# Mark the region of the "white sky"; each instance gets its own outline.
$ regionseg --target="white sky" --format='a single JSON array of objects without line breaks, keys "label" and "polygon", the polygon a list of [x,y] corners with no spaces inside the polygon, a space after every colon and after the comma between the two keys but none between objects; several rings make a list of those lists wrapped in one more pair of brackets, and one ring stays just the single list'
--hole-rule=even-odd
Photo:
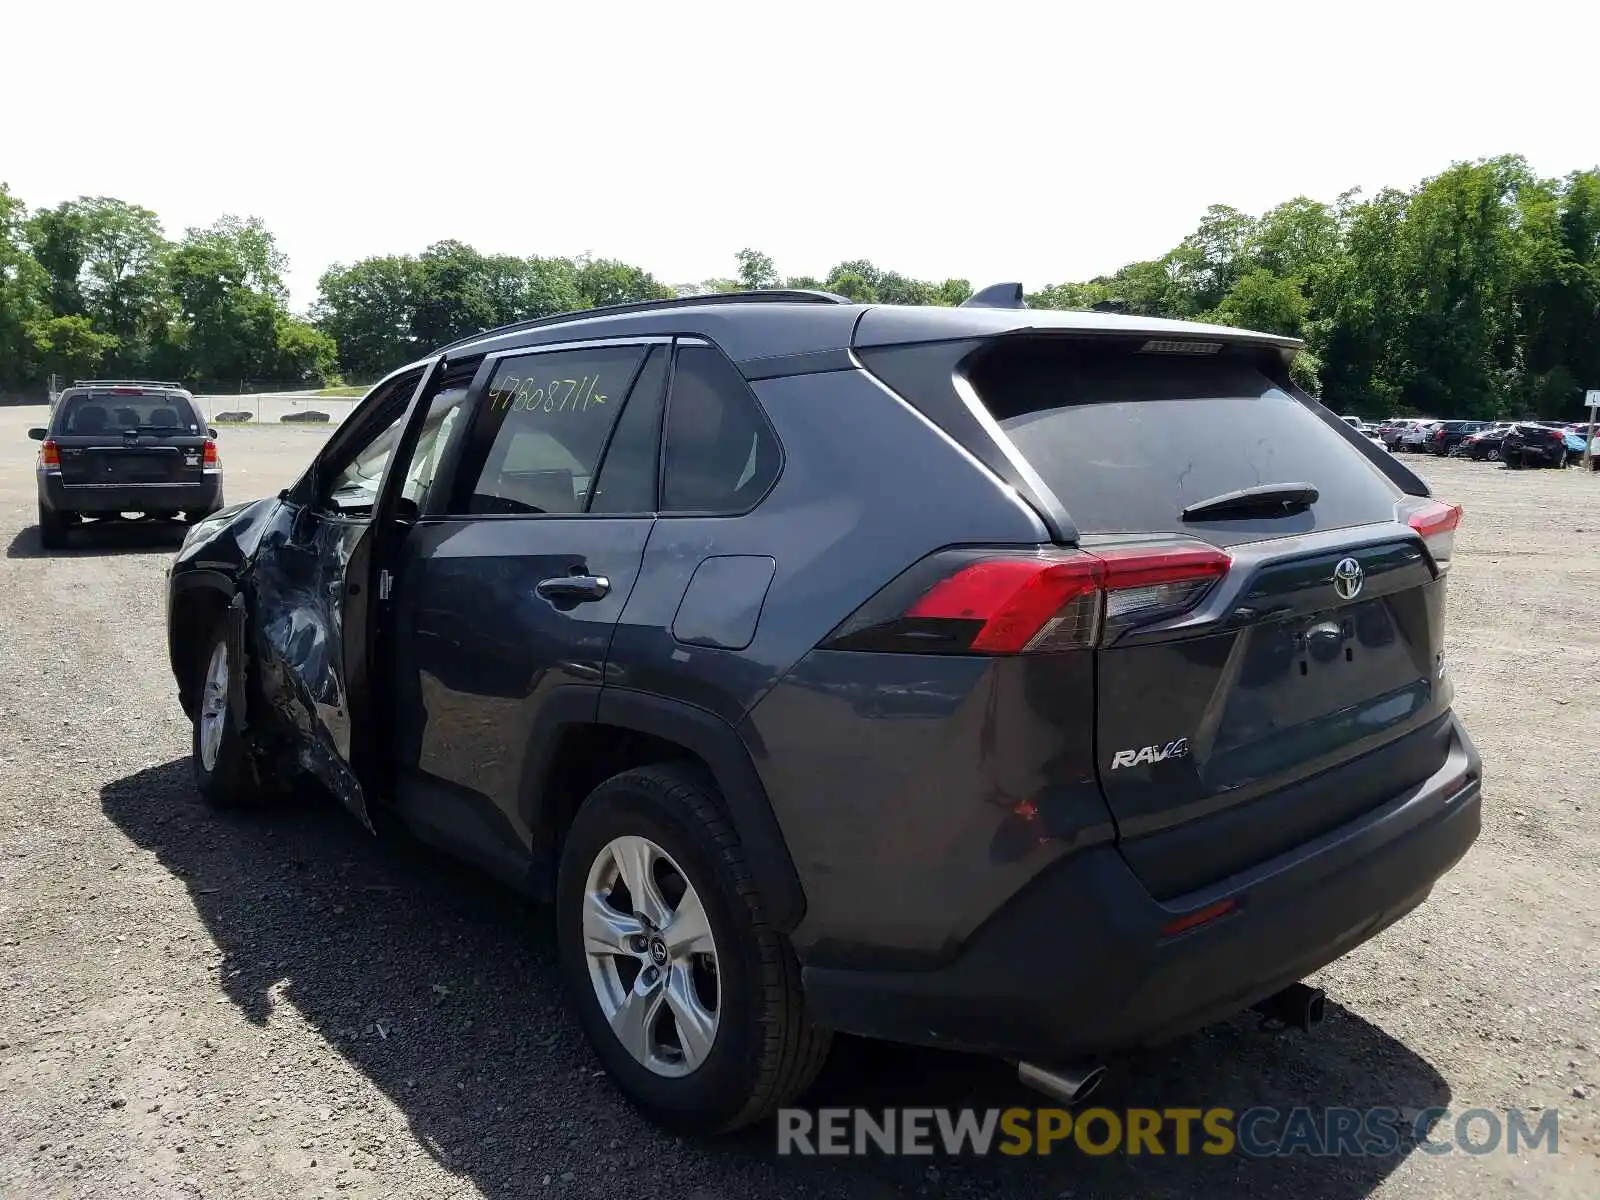
[{"label": "white sky", "polygon": [[1460,159],[1518,151],[1542,174],[1560,174],[1600,162],[1600,5],[1590,0],[1529,0],[1497,5],[1216,0],[1200,3],[823,2],[523,3],[308,0],[0,0],[1,179],[35,208],[84,194],[110,194],[157,210],[171,236],[228,212],[263,217],[291,258],[294,304],[306,306],[326,265],[456,237],[488,252],[601,255],[629,260],[672,284],[734,274],[734,252],[747,244],[771,254],[784,274],[822,274],[837,260],[860,257],[916,277],[1045,283],[1084,278],[1169,249],[1214,201],[1256,212],[1299,193],[1330,201],[1347,187],[1408,186]]}]

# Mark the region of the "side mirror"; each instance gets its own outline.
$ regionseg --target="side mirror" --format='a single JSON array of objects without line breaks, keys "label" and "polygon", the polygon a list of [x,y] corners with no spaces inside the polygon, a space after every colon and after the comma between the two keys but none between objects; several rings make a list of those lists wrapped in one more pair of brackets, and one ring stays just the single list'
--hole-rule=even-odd
[{"label": "side mirror", "polygon": [[42,427],[34,427],[29,429],[28,436],[33,440],[42,442],[47,438],[47,429]]},{"label": "side mirror", "polygon": [[395,502],[394,515],[397,522],[408,525],[416,523],[420,516],[420,508],[417,501],[409,497],[401,496]]},{"label": "side mirror", "polygon": [[208,426],[207,431],[207,436],[211,439],[216,439],[219,435],[215,427]]}]

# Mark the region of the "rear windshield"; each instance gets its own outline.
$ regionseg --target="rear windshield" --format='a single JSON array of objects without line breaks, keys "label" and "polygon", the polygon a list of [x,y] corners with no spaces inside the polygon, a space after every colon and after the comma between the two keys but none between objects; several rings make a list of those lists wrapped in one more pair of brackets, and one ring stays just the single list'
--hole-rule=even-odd
[{"label": "rear windshield", "polygon": [[[973,387],[1020,452],[1061,501],[1074,524],[1084,533],[1184,532],[1223,544],[1393,519],[1397,490],[1355,446],[1247,361],[1108,352],[1044,343],[999,350],[971,372]],[[1309,482],[1321,493],[1310,509],[1279,516],[1181,519],[1186,506],[1246,487]]]},{"label": "rear windshield", "polygon": [[200,423],[192,406],[185,396],[170,394],[72,393],[62,399],[55,430],[62,435],[120,432],[130,429],[188,435],[200,434]]}]

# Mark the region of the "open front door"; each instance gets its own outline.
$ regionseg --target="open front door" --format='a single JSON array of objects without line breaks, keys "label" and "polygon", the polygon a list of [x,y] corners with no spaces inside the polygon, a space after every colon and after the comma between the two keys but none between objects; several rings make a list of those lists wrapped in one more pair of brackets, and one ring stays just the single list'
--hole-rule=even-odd
[{"label": "open front door", "polygon": [[299,735],[300,764],[327,786],[371,830],[367,794],[379,780],[374,748],[382,734],[374,729],[370,661],[372,602],[381,587],[378,568],[385,527],[396,520],[410,444],[414,442],[413,420],[438,384],[443,360],[436,359],[381,384],[331,440],[281,510],[279,521],[264,539],[255,577],[266,690]]}]

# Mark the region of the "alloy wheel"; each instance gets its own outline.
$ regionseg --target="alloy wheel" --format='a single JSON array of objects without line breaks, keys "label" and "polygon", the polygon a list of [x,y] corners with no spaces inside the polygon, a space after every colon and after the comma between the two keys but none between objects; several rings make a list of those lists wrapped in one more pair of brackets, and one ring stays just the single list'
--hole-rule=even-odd
[{"label": "alloy wheel", "polygon": [[615,1035],[635,1060],[657,1075],[673,1078],[689,1075],[704,1063],[714,1044],[720,1017],[720,979],[717,948],[702,901],[683,869],[656,843],[638,835],[615,838],[597,854],[586,879],[582,923],[588,974],[601,1010]]},{"label": "alloy wheel", "polygon": [[208,773],[215,769],[223,736],[228,698],[229,665],[226,639],[220,639],[215,646],[207,670],[199,713],[199,746],[202,765]]}]

